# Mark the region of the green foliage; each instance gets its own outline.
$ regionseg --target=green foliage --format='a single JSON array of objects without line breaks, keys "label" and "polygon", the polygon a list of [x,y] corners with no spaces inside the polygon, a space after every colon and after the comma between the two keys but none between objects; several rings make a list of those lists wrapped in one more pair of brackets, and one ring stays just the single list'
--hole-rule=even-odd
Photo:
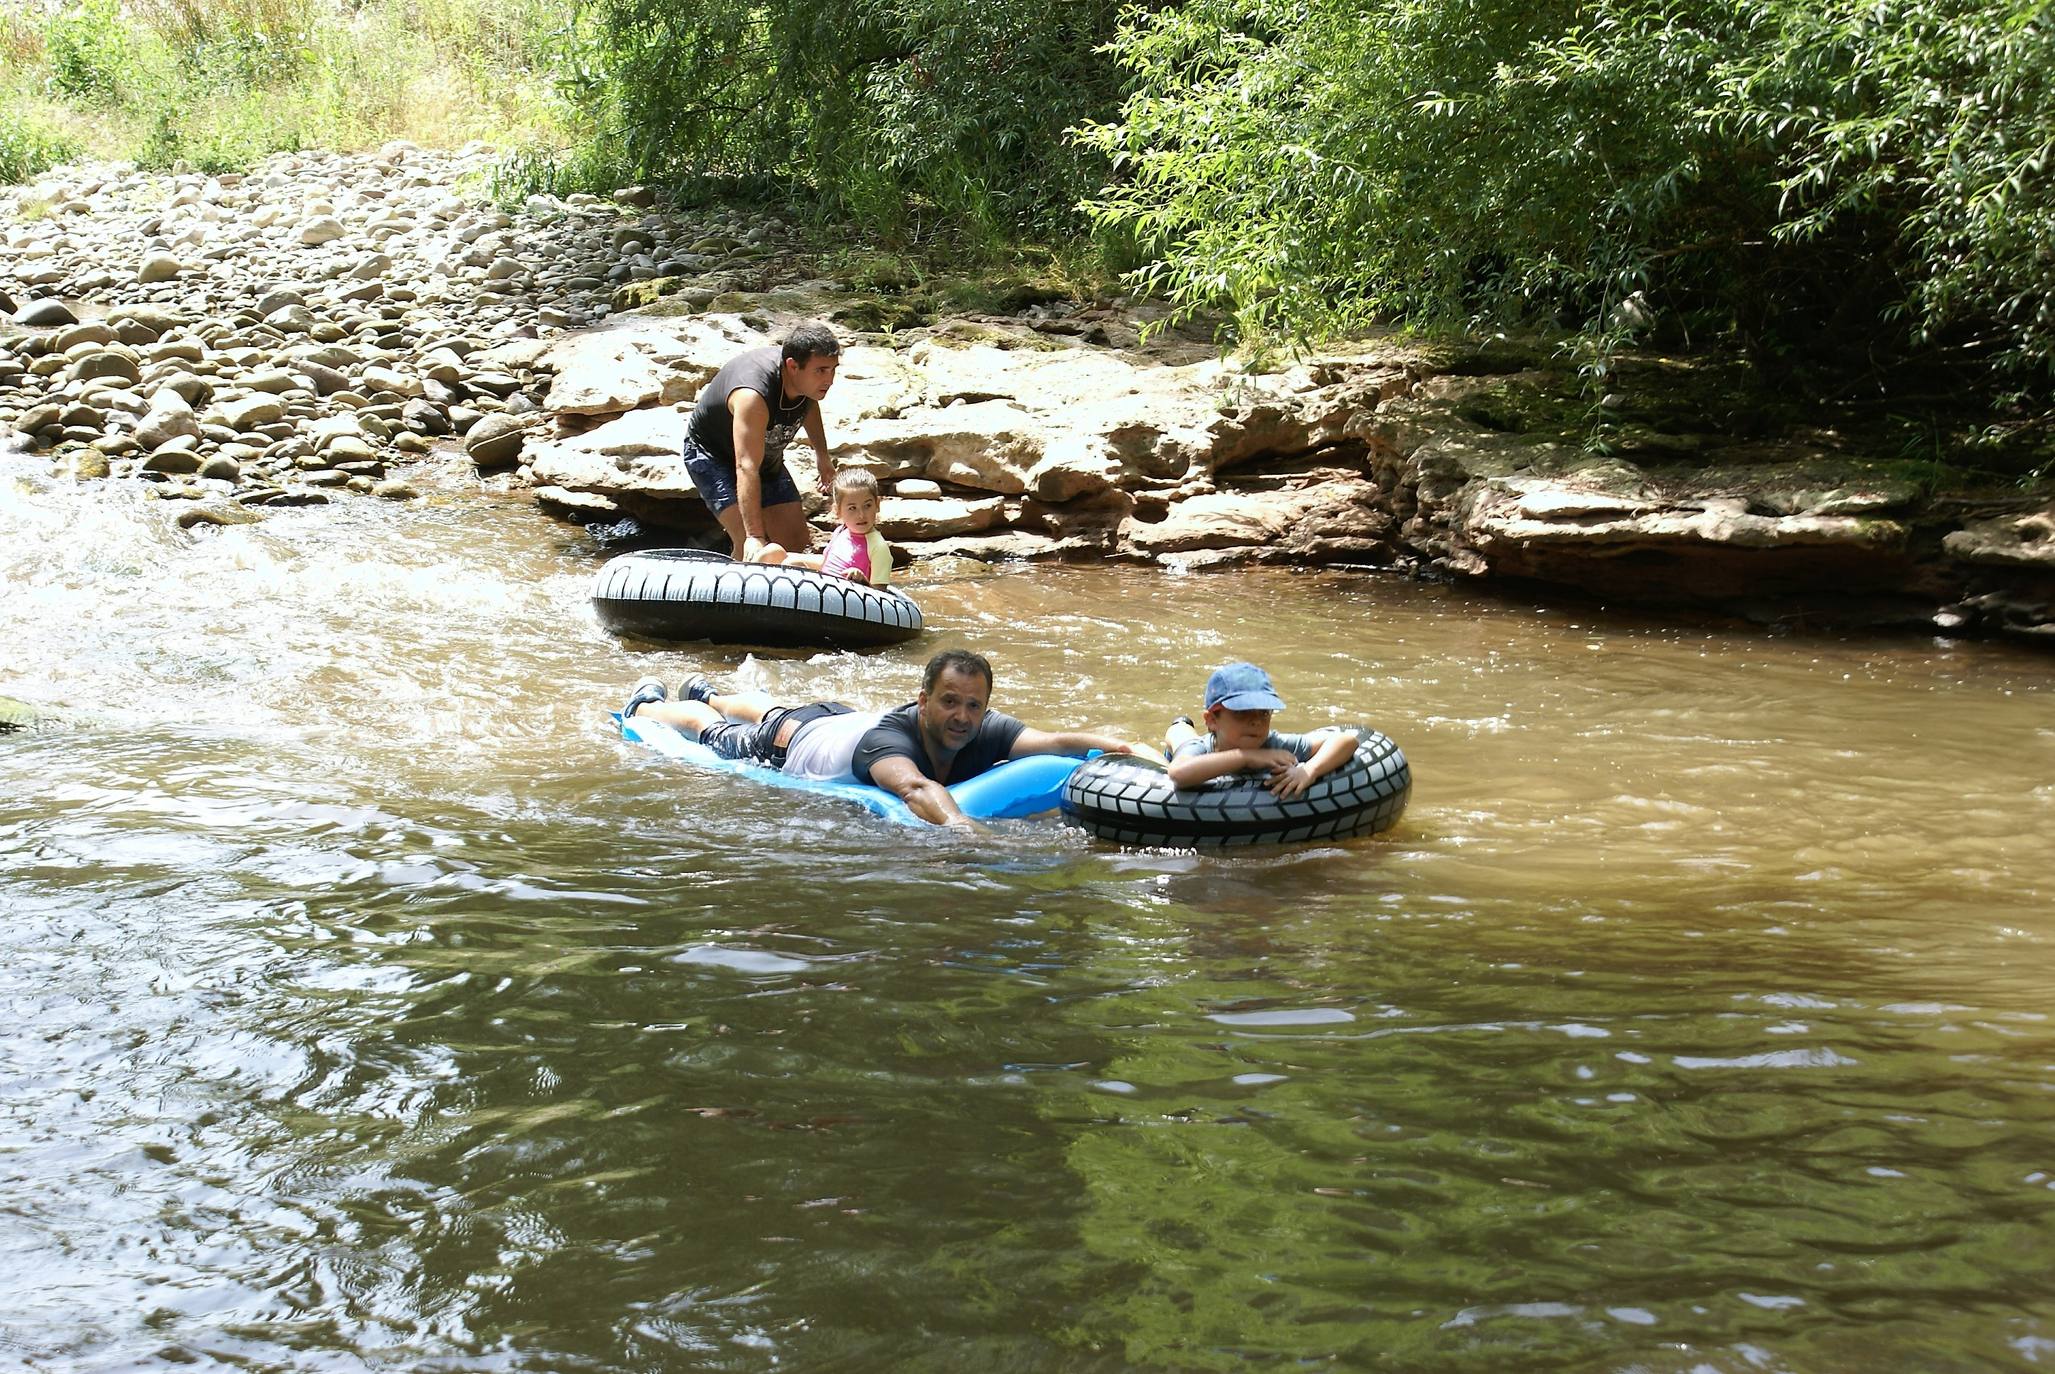
[{"label": "green foliage", "polygon": [[502,157],[492,172],[487,194],[505,209],[517,206],[530,194],[565,196],[575,193],[605,194],[635,180],[632,171],[624,166],[611,148],[593,140],[565,150],[531,144],[520,147]]},{"label": "green foliage", "polygon": [[54,93],[93,103],[121,103],[127,95],[128,77],[133,58],[133,45],[125,29],[118,0],[84,0],[57,13],[48,24],[44,36],[49,85]]},{"label": "green foliage", "polygon": [[1095,49],[1112,31],[1119,0],[1083,0],[1056,6],[1033,0],[712,0],[684,7],[667,0],[598,0],[579,91],[600,124],[599,144],[635,178],[694,188],[799,196],[822,212],[896,239],[1007,240],[1070,221],[1072,203],[1097,181],[1097,160],[1063,135],[1079,119],[1112,112],[1117,74]]},{"label": "green foliage", "polygon": [[1084,126],[1082,141],[1114,162],[1113,182],[1086,206],[1100,226],[1132,234],[1153,257],[1132,278],[1191,309],[1226,305],[1246,335],[1326,333],[1380,320],[1570,324],[1600,348],[1655,325],[1677,343],[1729,338],[1769,361],[1861,358],[1863,366],[1968,363],[2045,385],[2055,364],[2053,158],[2055,27],[2040,0],[1542,0],[1196,0],[1131,14],[1112,46],[1134,86],[1117,120]]},{"label": "green foliage", "polygon": [[78,156],[79,146],[33,123],[0,110],[0,185],[25,183],[51,166]]},{"label": "green foliage", "polygon": [[312,60],[315,30],[320,14],[312,0],[148,0],[137,7],[148,28],[162,39],[192,84],[219,90],[281,86],[293,79]]}]

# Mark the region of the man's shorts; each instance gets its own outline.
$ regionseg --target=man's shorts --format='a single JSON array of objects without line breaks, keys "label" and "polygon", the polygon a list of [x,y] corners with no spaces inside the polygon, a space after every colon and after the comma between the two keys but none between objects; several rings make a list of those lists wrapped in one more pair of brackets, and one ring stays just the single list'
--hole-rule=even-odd
[{"label": "man's shorts", "polygon": [[[715,459],[688,436],[682,450],[684,467],[711,512],[717,517],[724,511],[737,504],[735,467]],[[763,509],[798,502],[802,498],[781,454],[777,459],[767,459],[760,468],[760,504]]]},{"label": "man's shorts", "polygon": [[731,759],[750,759],[781,769],[786,760],[787,748],[776,744],[783,727],[791,723],[795,737],[799,728],[813,721],[850,712],[853,708],[837,701],[793,707],[774,707],[769,709],[760,724],[726,723],[710,727],[699,735],[700,742],[720,757]]}]

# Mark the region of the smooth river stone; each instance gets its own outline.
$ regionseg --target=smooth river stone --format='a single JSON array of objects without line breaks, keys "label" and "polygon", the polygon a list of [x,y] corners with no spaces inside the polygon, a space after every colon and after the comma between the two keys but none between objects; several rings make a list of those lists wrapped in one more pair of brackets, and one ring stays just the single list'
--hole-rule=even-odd
[{"label": "smooth river stone", "polygon": [[240,432],[248,432],[264,425],[276,423],[284,419],[285,408],[276,398],[266,395],[258,395],[226,403],[219,410],[223,425]]},{"label": "smooth river stone", "polygon": [[140,467],[140,471],[169,475],[190,475],[200,471],[202,464],[201,456],[189,446],[190,435],[160,448],[144,459]]},{"label": "smooth river stone", "polygon": [[22,433],[33,433],[57,425],[63,409],[59,404],[49,403],[30,408],[15,421],[15,428]]},{"label": "smooth river stone", "polygon": [[478,468],[486,470],[513,466],[518,460],[525,442],[526,434],[519,419],[503,415],[489,415],[472,426],[465,438],[465,450]]},{"label": "smooth river stone", "polygon": [[120,353],[108,351],[86,354],[73,364],[70,375],[79,380],[115,378],[130,384],[138,383],[142,375],[136,359]]},{"label": "smooth river stone", "polygon": [[197,438],[199,431],[196,418],[186,399],[176,391],[166,388],[156,393],[149,410],[135,432],[135,439],[143,448],[155,451],[178,437]]},{"label": "smooth river stone", "polygon": [[344,434],[337,436],[327,444],[323,452],[328,463],[337,467],[346,462],[375,460],[378,452],[369,441],[361,435]]},{"label": "smooth river stone", "polygon": [[77,318],[70,309],[61,302],[50,298],[29,301],[15,311],[15,322],[28,326],[56,326],[77,324]]},{"label": "smooth river stone", "polygon": [[177,526],[182,529],[190,529],[199,525],[222,526],[241,525],[258,523],[263,517],[256,512],[242,505],[222,503],[209,503],[190,506],[181,510],[175,518]]},{"label": "smooth river stone", "polygon": [[107,323],[117,328],[125,324],[135,324],[151,330],[160,336],[189,323],[187,315],[156,305],[136,304],[118,306],[108,311]]},{"label": "smooth river stone", "polygon": [[48,346],[52,352],[67,353],[78,344],[104,344],[117,342],[118,337],[114,329],[103,323],[89,322],[62,329],[49,337]]},{"label": "smooth river stone", "polygon": [[360,375],[361,383],[377,391],[389,392],[404,397],[417,398],[422,395],[422,385],[419,379],[391,368],[373,365],[364,369]]},{"label": "smooth river stone", "polygon": [[248,374],[240,380],[240,384],[250,390],[274,395],[300,388],[299,378],[289,371],[276,369]]}]

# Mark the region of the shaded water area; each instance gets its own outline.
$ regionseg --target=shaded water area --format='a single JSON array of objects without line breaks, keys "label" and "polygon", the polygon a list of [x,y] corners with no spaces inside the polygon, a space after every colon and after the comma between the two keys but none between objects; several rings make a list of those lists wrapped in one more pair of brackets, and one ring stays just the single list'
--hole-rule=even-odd
[{"label": "shaded water area", "polygon": [[[0,1367],[472,1370],[849,1369],[1957,1370],[2055,1365],[2055,703],[2048,659],[1996,646],[1769,636],[1503,603],[1383,576],[1083,569],[973,570],[916,584],[931,634],[878,656],[769,657],[624,647],[595,627],[585,597],[601,549],[525,506],[452,490],[419,507],[349,501],[198,536],[169,532],[163,505],[36,483],[27,459],[0,459],[0,691],[62,712],[0,744]],[[1037,723],[1158,732],[1224,656],[1259,657],[1293,705],[1281,727],[1364,719],[1406,747],[1417,785],[1400,827],[1370,841],[1225,856],[1117,851],[1046,821],[956,839],[675,765],[617,739],[606,715],[641,672],[695,668],[790,696],[907,701],[926,653],[956,642],[993,653],[999,705]]]}]

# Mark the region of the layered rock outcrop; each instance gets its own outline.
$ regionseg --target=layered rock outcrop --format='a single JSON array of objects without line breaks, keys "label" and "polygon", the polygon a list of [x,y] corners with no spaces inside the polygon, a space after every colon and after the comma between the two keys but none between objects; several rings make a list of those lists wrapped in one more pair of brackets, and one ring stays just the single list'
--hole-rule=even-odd
[{"label": "layered rock outcrop", "polygon": [[[853,341],[825,410],[837,462],[868,467],[886,482],[883,531],[908,557],[1109,558],[1201,567],[1249,563],[1349,563],[1556,585],[1628,602],[1719,607],[1752,615],[2047,634],[2051,553],[2046,514],[1989,512],[1974,521],[1864,456],[1815,446],[1615,426],[1624,437],[1601,457],[1554,430],[1505,428],[1503,397],[1574,391],[1574,383],[1520,355],[1371,344],[1255,375],[1189,344],[1117,349],[990,319],[949,321],[889,345]],[[736,301],[743,313],[640,318],[632,312],[601,333],[540,351],[533,362],[582,408],[557,410],[555,433],[531,445],[526,470],[553,511],[586,521],[624,515],[714,546],[720,540],[676,458],[688,402],[662,403],[652,367],[691,392],[736,350],[768,341],[788,322],[766,301]]]}]

